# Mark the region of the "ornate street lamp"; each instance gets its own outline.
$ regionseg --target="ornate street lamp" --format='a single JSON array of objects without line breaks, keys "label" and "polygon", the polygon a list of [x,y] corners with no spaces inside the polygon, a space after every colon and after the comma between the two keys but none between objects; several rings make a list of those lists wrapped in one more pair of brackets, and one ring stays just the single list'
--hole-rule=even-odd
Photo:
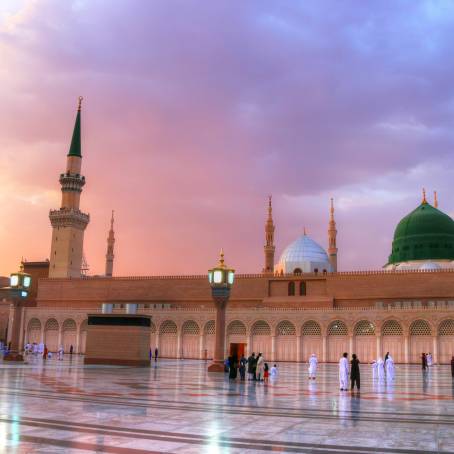
[{"label": "ornate street lamp", "polygon": [[18,361],[23,361],[23,356],[20,354],[19,349],[21,333],[21,324],[23,301],[28,296],[31,286],[32,280],[31,275],[24,272],[23,269],[23,264],[21,264],[20,271],[10,275],[10,287],[5,287],[0,289],[0,298],[3,298],[10,307],[10,313],[8,327],[8,335],[10,346],[8,355],[3,360]]},{"label": "ornate street lamp", "polygon": [[225,329],[225,320],[226,308],[230,295],[230,291],[234,281],[234,269],[229,268],[225,265],[223,252],[221,249],[219,264],[208,271],[208,278],[211,288],[212,298],[214,302],[216,309],[215,342],[215,346],[213,362],[208,367],[209,372],[224,372]]}]

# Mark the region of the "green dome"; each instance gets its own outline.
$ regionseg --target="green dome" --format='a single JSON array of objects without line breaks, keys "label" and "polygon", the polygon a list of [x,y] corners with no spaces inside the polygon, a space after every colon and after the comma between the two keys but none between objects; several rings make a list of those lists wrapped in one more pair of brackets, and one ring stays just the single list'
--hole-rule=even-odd
[{"label": "green dome", "polygon": [[388,264],[394,264],[402,262],[417,260],[454,260],[454,222],[451,217],[424,201],[424,202],[400,221],[395,230],[391,254],[389,258]]}]

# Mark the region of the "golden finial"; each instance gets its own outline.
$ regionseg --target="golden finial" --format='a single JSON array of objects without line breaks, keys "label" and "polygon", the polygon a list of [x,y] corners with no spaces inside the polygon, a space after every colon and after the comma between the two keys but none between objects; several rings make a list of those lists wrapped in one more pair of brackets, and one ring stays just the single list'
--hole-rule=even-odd
[{"label": "golden finial", "polygon": [[423,195],[422,205],[423,204],[427,204],[426,196],[426,192],[425,188],[422,189]]},{"label": "golden finial", "polygon": [[438,208],[438,204],[437,191],[434,191],[434,207],[437,208]]},{"label": "golden finial", "polygon": [[81,106],[83,98],[84,97],[80,96],[78,98],[78,111],[81,111]]},{"label": "golden finial", "polygon": [[224,258],[224,253],[223,248],[221,248],[220,253],[219,265],[217,265],[221,268],[224,268],[225,267]]},{"label": "golden finial", "polygon": [[111,228],[113,228],[114,220],[114,210],[112,210],[111,219]]},{"label": "golden finial", "polygon": [[330,214],[333,215],[334,213],[334,200],[332,197],[330,200]]}]

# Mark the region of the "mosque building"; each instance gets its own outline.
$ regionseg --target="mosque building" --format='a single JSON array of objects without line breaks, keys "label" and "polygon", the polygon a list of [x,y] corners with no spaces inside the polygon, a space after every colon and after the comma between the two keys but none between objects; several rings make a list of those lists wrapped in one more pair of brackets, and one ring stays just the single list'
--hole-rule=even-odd
[{"label": "mosque building", "polygon": [[[303,362],[314,352],[323,362],[336,362],[344,351],[357,354],[363,363],[384,355],[388,350],[399,363],[418,363],[422,352],[431,352],[436,363],[448,363],[454,352],[454,221],[439,209],[436,198],[434,205],[429,204],[424,196],[421,204],[397,224],[387,265],[381,270],[341,272],[337,270],[338,249],[336,242],[337,233],[333,199],[330,204],[327,251],[305,232],[286,247],[276,262],[274,240],[275,228],[270,197],[265,225],[264,264],[261,273],[236,275],[227,312],[225,352],[262,352],[266,360]],[[90,218],[80,210],[80,201],[85,179],[82,175],[81,130],[81,110],[80,102],[65,171],[59,177],[62,193],[61,208],[49,212],[53,231],[49,262],[24,262],[25,269],[35,276],[41,276],[32,302],[25,308],[21,330],[23,343],[44,341],[52,352],[62,345],[67,352],[72,344],[76,353],[84,353],[87,328],[87,314],[100,311],[103,303],[114,304],[114,312],[123,313],[127,304],[137,304],[141,313],[152,315],[151,348],[159,347],[160,357],[210,359],[213,355],[215,332],[215,311],[206,275],[178,276],[113,276],[115,238],[113,212],[107,244],[105,276],[82,276],[81,271],[83,260],[83,237]]]}]

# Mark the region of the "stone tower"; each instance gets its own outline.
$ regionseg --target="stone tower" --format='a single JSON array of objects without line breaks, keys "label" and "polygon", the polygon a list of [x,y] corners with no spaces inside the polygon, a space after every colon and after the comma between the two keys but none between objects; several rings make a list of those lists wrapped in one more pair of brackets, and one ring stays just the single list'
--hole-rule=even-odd
[{"label": "stone tower", "polygon": [[330,216],[328,234],[328,251],[329,259],[331,266],[333,272],[337,272],[337,253],[338,251],[336,241],[337,234],[336,225],[334,217],[334,207],[333,198],[331,198],[330,209]]},{"label": "stone tower", "polygon": [[263,272],[264,273],[274,274],[274,256],[275,250],[274,239],[274,235],[275,227],[273,222],[272,213],[272,198],[273,197],[269,196],[268,211],[268,217],[265,226],[265,244],[264,246],[265,264]]},{"label": "stone tower", "polygon": [[105,276],[108,277],[112,277],[113,273],[114,251],[114,246],[115,242],[114,231],[113,224],[114,226],[114,211],[112,211],[111,224],[107,241],[107,250],[106,257]]},{"label": "stone tower", "polygon": [[53,231],[51,247],[49,277],[54,278],[77,278],[81,276],[81,268],[83,253],[84,230],[89,222],[89,215],[79,211],[80,195],[85,184],[85,177],[81,175],[81,165],[82,161],[81,148],[81,107],[82,97],[79,97],[79,101],[76,119],[69,152],[67,156],[66,172],[61,174],[59,180],[61,185],[62,199],[60,209],[50,211],[49,216]]}]

